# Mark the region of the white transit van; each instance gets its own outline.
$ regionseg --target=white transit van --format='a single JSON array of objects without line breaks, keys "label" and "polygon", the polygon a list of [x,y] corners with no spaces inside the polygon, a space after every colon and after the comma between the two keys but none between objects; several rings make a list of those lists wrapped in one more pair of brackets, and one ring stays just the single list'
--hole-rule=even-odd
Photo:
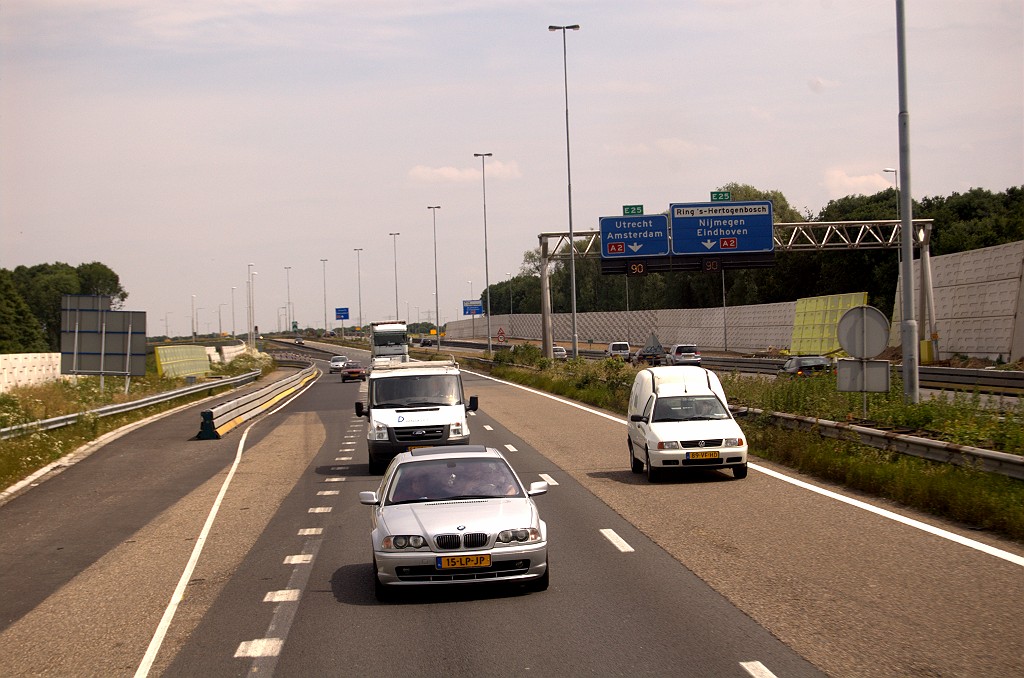
[{"label": "white transit van", "polygon": [[736,480],[747,476],[747,443],[742,430],[729,411],[725,394],[717,375],[705,368],[694,366],[667,366],[643,369],[635,376],[628,407],[628,443],[631,470],[636,474],[646,470],[649,482],[656,482],[666,470],[702,468],[720,469],[729,468]]},{"label": "white transit van", "polygon": [[367,435],[370,474],[382,474],[391,460],[400,453],[410,449],[470,443],[467,412],[478,409],[478,397],[473,395],[466,402],[459,368],[456,360],[429,362],[403,362],[403,356],[397,356],[389,363],[376,361],[368,375],[366,405],[361,401],[355,402],[355,414],[368,419]]}]

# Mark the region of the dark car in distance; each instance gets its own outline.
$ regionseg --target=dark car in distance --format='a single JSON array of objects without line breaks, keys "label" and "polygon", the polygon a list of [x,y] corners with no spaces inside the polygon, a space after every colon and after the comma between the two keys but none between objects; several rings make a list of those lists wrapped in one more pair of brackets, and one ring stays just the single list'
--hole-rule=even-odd
[{"label": "dark car in distance", "polygon": [[657,347],[646,346],[637,350],[632,359],[632,364],[637,365],[646,364],[652,366],[659,366],[665,364],[666,354],[664,347],[659,346]]},{"label": "dark car in distance", "polygon": [[832,359],[824,356],[793,356],[788,359],[778,372],[778,376],[783,377],[803,377],[822,376],[836,373]]},{"label": "dark car in distance", "polygon": [[340,373],[342,382],[346,382],[349,380],[357,380],[366,381],[367,377],[367,370],[359,361],[347,361],[342,367]]}]

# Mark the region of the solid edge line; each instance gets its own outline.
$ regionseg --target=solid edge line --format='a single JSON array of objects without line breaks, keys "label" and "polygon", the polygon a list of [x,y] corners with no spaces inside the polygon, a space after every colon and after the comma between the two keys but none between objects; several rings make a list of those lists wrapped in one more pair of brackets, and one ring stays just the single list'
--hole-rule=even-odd
[{"label": "solid edge line", "polygon": [[[1007,561],[1014,564],[1024,567],[1024,557],[1003,550],[902,515],[794,478],[752,462],[748,462],[748,467],[780,480],[889,519]],[[485,374],[464,370],[476,376],[524,390],[605,418],[620,424],[626,425],[626,420],[547,393],[511,382],[495,378]]]},{"label": "solid edge line", "polygon": [[[174,591],[143,658],[135,674],[135,678],[146,678],[155,660],[178,607],[183,597],[184,591],[197,564],[201,552],[231,481],[241,460],[246,439],[250,430],[263,419],[259,418],[251,423],[244,431],[236,449],[236,456],[216,498],[191,554],[190,558]],[[276,412],[286,406],[307,389],[303,389],[272,412]]]}]

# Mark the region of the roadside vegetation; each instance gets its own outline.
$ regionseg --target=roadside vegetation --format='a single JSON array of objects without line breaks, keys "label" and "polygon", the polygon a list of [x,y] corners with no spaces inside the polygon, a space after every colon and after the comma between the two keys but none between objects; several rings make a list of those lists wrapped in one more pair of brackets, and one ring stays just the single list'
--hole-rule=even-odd
[{"label": "roadside vegetation", "polygon": [[[792,468],[800,472],[979,529],[985,529],[1024,543],[1024,483],[1004,476],[947,464],[941,464],[859,444],[775,427],[768,416],[751,416],[740,419],[748,438],[751,454]],[[985,401],[977,393],[957,393],[948,398],[937,397],[912,406],[903,403],[902,384],[895,380],[889,393],[868,395],[868,418],[875,425],[911,430],[918,435],[1015,454],[1024,454],[1024,404],[995,400]],[[556,362],[542,357],[537,346],[517,347],[515,351],[496,352],[491,375],[592,405],[624,416],[636,368],[615,359],[593,362],[577,359]],[[862,419],[862,393],[837,393],[834,377],[791,380],[779,380],[719,373],[732,406],[744,406],[769,412],[785,412],[841,422]]]},{"label": "roadside vegetation", "polygon": [[[99,377],[84,377],[55,381],[36,386],[16,388],[0,395],[0,428],[8,427],[96,409],[108,405],[123,403],[182,388],[188,384],[185,378],[162,378],[157,376],[151,355],[148,360],[146,377],[132,377],[128,395],[124,393],[124,379],[107,376],[104,381],[105,388],[101,391]],[[226,389],[215,380],[211,380],[209,389],[137,410],[105,417],[85,416],[72,425],[50,430],[38,430],[5,440],[0,440],[0,490],[7,487],[108,432],[125,425],[209,396]],[[264,376],[274,369],[273,361],[265,356],[242,355],[226,365],[215,365],[210,374],[214,376],[235,376],[259,369]]]}]

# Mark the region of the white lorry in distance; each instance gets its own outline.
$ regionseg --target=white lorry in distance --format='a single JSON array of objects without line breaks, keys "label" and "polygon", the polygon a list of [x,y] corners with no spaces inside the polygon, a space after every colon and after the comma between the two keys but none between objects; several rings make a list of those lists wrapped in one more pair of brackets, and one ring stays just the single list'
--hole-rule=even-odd
[{"label": "white lorry in distance", "polygon": [[394,361],[405,362],[409,361],[408,345],[409,341],[407,327],[404,321],[396,322],[376,322],[370,324],[371,362],[371,367],[382,360],[388,362]]},{"label": "white lorry in distance", "polygon": [[478,409],[478,396],[465,397],[458,363],[454,360],[429,362],[402,362],[396,359],[389,362],[382,359],[368,374],[366,402],[358,401],[354,404],[356,416],[368,418],[367,436],[370,474],[381,475],[391,460],[401,452],[415,448],[465,444],[470,442],[468,412]]}]

